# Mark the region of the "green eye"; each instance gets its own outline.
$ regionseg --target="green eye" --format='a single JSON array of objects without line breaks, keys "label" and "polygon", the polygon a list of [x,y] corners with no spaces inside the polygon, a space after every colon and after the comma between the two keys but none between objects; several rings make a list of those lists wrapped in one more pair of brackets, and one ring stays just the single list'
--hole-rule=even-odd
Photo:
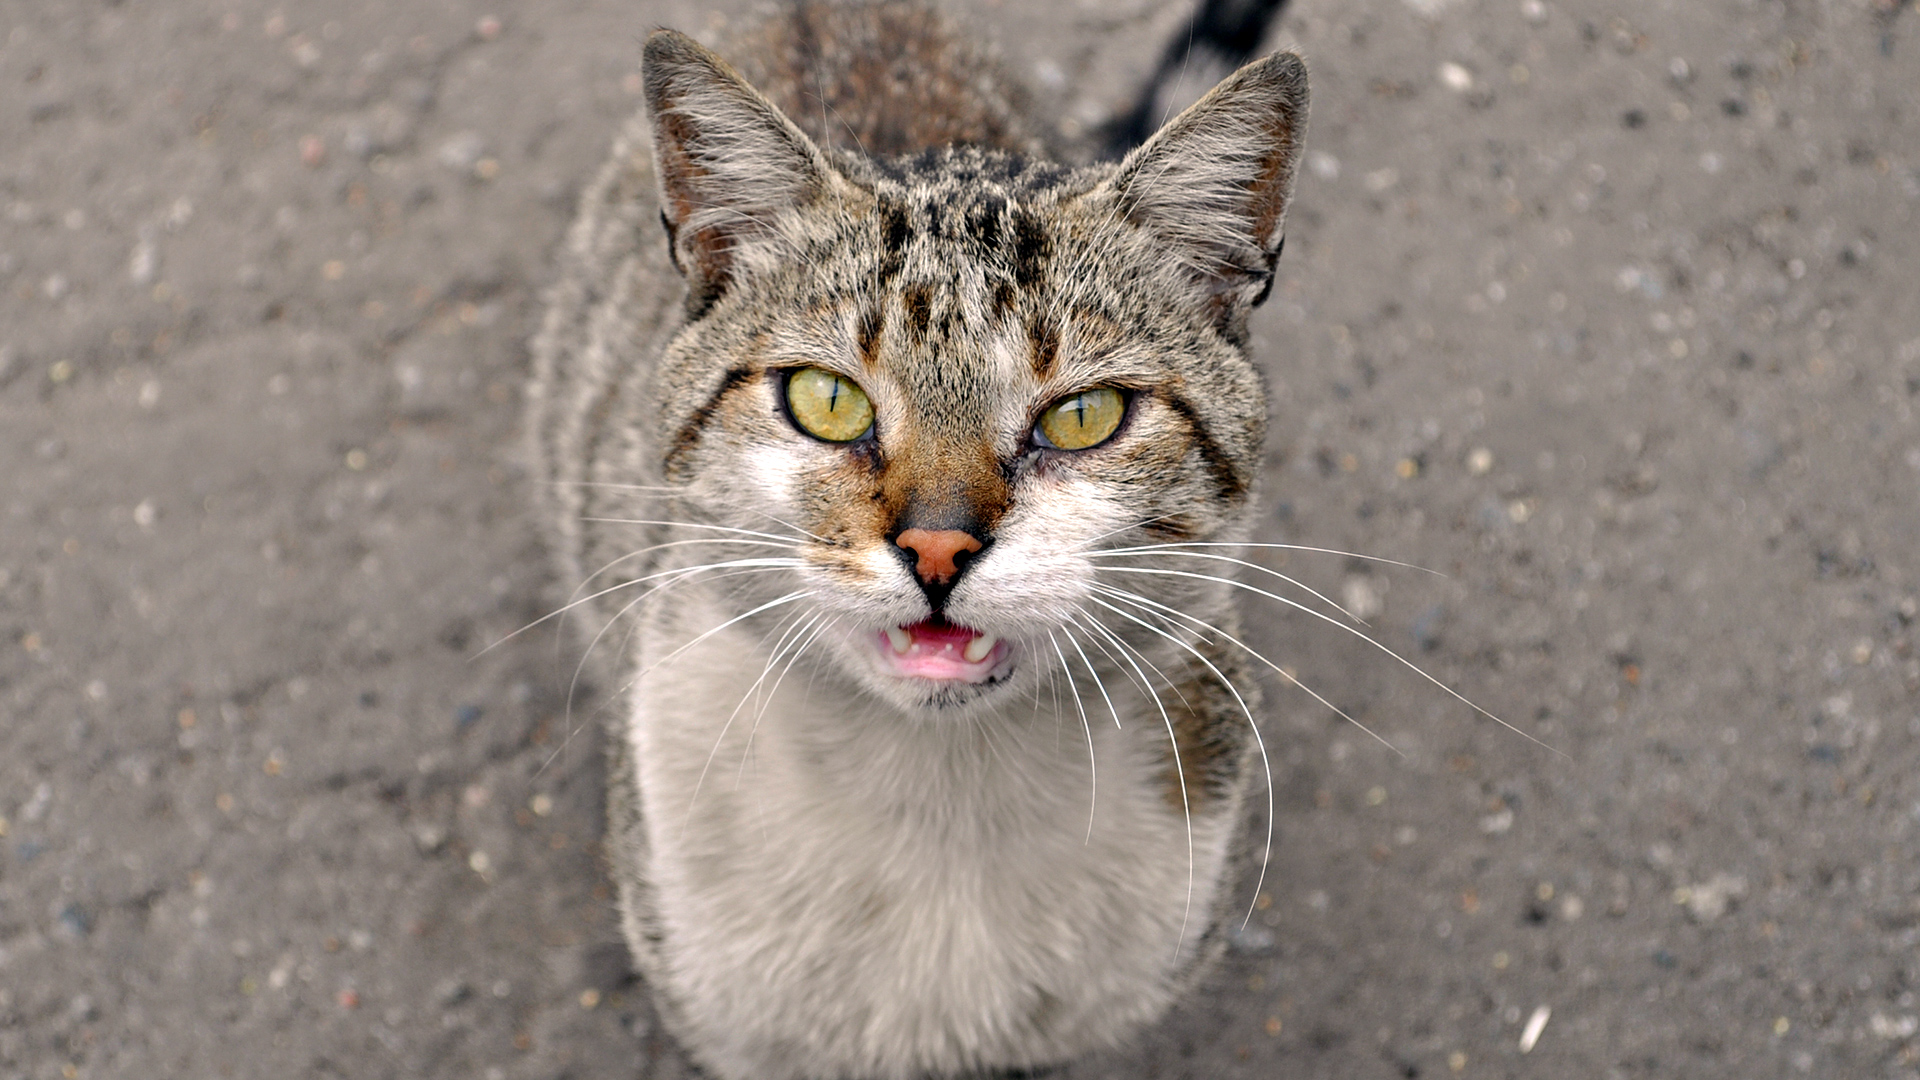
[{"label": "green eye", "polygon": [[1047,443],[1061,450],[1083,450],[1099,445],[1111,437],[1118,427],[1125,412],[1125,400],[1119,391],[1111,388],[1095,388],[1072,395],[1049,407],[1042,415],[1038,424],[1038,431]]},{"label": "green eye", "polygon": [[873,427],[874,413],[868,397],[856,384],[842,376],[819,368],[805,368],[790,374],[786,386],[788,408],[796,424],[806,433],[829,442],[850,442],[868,433]]}]

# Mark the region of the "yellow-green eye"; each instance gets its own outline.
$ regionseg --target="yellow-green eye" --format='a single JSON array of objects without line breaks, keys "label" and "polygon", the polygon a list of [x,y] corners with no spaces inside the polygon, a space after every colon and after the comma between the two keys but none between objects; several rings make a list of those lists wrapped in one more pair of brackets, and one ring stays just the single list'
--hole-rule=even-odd
[{"label": "yellow-green eye", "polygon": [[819,368],[805,368],[790,374],[786,387],[788,407],[795,422],[806,433],[830,442],[850,442],[866,434],[873,427],[874,413],[868,397],[856,384],[842,376]]},{"label": "yellow-green eye", "polygon": [[1072,395],[1049,407],[1041,416],[1038,426],[1040,434],[1054,447],[1064,450],[1080,450],[1093,447],[1107,440],[1117,430],[1125,411],[1125,400],[1119,391],[1111,388],[1095,388]]}]

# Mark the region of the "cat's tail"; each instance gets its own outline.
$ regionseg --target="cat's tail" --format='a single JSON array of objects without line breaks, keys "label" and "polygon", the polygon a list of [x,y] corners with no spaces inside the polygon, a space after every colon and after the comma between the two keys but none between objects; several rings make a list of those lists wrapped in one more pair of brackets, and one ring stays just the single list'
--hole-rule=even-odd
[{"label": "cat's tail", "polygon": [[1101,133],[1104,152],[1115,159],[1146,140],[1164,121],[1198,99],[1206,91],[1254,57],[1287,0],[1202,0],[1199,9],[1169,42],[1157,70],[1146,83],[1132,108],[1116,117]]}]

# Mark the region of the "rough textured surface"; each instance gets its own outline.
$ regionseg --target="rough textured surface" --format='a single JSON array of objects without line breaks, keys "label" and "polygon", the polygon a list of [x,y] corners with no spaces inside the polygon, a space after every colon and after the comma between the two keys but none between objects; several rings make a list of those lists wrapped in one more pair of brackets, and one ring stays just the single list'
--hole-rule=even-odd
[{"label": "rough textured surface", "polygon": [[[1279,846],[1254,918],[1207,992],[1128,1053],[1082,1064],[1070,1077],[1913,1076],[1920,882],[1911,854],[1920,802],[1920,425],[1920,316],[1913,305],[1920,179],[1920,16],[1885,3],[1300,0],[1282,27],[1314,63],[1315,116],[1280,282],[1254,328],[1277,390],[1267,538],[1419,562],[1448,577],[1299,552],[1284,568],[1367,613],[1380,639],[1566,756],[1482,720],[1385,656],[1314,619],[1254,607],[1248,621],[1272,655],[1399,749],[1398,756],[1295,692],[1268,687]],[[599,735],[564,699],[572,662],[542,630],[475,654],[542,612],[545,560],[532,549],[516,430],[527,337],[571,199],[634,104],[639,39],[655,23],[707,29],[691,4],[335,4],[326,18],[255,3],[15,3],[0,28],[0,818],[0,1076],[682,1076],[635,1001],[598,864]],[[1125,4],[979,12],[1070,122],[1097,123],[1182,13]],[[1539,1006],[1552,1014],[1525,1058],[1520,1039]]]}]

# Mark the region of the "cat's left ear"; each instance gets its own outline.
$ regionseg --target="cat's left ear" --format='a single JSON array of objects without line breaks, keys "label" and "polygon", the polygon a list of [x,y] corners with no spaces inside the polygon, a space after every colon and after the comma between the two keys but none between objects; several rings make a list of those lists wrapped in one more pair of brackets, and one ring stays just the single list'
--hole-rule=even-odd
[{"label": "cat's left ear", "polygon": [[831,168],[816,145],[718,56],[682,33],[659,29],[646,40],[642,67],[662,208],[676,266],[689,279],[689,312],[703,312],[741,273],[789,254],[777,224],[786,211],[821,197],[829,188]]},{"label": "cat's left ear", "polygon": [[1111,182],[1122,213],[1130,221],[1154,234],[1183,266],[1224,331],[1235,338],[1244,333],[1245,315],[1267,297],[1284,236],[1284,219],[1303,142],[1308,106],[1307,72],[1300,56],[1283,52],[1252,63],[1234,73],[1125,158]]}]

